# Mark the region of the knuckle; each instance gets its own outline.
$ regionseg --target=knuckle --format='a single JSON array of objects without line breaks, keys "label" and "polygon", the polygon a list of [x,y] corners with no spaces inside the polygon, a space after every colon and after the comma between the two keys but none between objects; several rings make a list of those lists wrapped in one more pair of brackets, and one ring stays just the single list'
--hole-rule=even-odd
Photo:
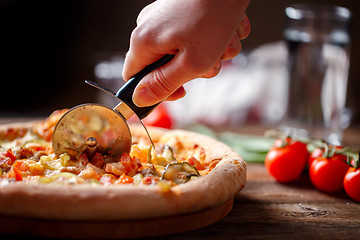
[{"label": "knuckle", "polygon": [[225,60],[231,59],[235,57],[241,52],[242,46],[240,41],[238,41],[236,45],[229,47],[227,47],[227,48],[223,54],[222,59]]},{"label": "knuckle", "polygon": [[161,68],[160,68],[155,71],[153,71],[152,76],[153,80],[150,82],[149,87],[156,95],[167,96],[171,95],[179,86],[176,86],[172,81],[167,78],[164,72]]},{"label": "knuckle", "polygon": [[144,45],[148,41],[147,37],[148,39],[149,34],[145,32],[145,30],[144,29],[140,27],[136,27],[132,32],[131,34],[130,41],[133,45]]},{"label": "knuckle", "polygon": [[145,6],[140,12],[136,20],[137,25],[139,25],[143,22],[146,21],[147,16],[148,14],[151,10],[152,4]]},{"label": "knuckle", "polygon": [[218,75],[221,69],[221,64],[220,66],[216,66],[214,67],[209,71],[202,76],[204,78],[212,78]]}]

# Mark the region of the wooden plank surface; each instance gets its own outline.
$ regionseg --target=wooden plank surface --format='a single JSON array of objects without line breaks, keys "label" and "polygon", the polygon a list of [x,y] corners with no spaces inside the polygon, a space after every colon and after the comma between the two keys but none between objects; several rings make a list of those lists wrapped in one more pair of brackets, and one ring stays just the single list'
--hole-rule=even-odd
[{"label": "wooden plank surface", "polygon": [[179,235],[172,236],[160,239],[272,239],[360,239],[360,204],[354,202],[348,198],[344,192],[333,194],[328,194],[320,192],[314,188],[308,178],[307,174],[303,174],[299,180],[291,184],[282,184],[278,183],[269,176],[266,171],[263,164],[249,164],[248,169],[248,182],[244,189],[236,196],[233,208],[229,215],[219,222],[205,228]]}]

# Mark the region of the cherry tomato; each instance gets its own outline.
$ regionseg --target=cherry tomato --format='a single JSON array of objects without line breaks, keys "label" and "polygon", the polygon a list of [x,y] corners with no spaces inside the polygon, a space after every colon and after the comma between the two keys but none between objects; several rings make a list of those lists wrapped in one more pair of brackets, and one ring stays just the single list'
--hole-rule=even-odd
[{"label": "cherry tomato", "polygon": [[170,129],[173,127],[173,120],[169,112],[163,102],[160,105],[155,108],[153,112],[150,113],[147,117],[143,119],[144,124],[148,126],[152,126]]},{"label": "cherry tomato", "polygon": [[349,197],[356,201],[360,202],[360,168],[356,168],[352,167],[347,170],[343,183],[344,187],[344,188]]},{"label": "cherry tomato", "polygon": [[[317,158],[321,157],[324,153],[323,154],[324,150],[324,149],[320,148],[317,148],[313,150],[310,155],[308,161],[308,166],[310,166],[313,161]],[[340,146],[339,146],[334,146],[335,148],[335,150],[340,150],[344,148]],[[346,162],[346,156],[340,155],[339,153],[339,156],[343,157]]]},{"label": "cherry tomato", "polygon": [[265,165],[267,170],[277,181],[282,182],[289,182],[295,180],[300,176],[306,165],[307,161],[309,155],[307,149],[306,144],[298,141],[294,141],[288,138],[280,144],[281,140],[277,140],[267,154],[265,158]]},{"label": "cherry tomato", "polygon": [[311,181],[316,188],[322,191],[327,192],[337,192],[343,189],[343,183],[344,177],[346,173],[350,166],[344,161],[344,157],[338,155],[334,155],[331,157],[319,157],[313,160],[311,164],[309,169],[309,173]]}]

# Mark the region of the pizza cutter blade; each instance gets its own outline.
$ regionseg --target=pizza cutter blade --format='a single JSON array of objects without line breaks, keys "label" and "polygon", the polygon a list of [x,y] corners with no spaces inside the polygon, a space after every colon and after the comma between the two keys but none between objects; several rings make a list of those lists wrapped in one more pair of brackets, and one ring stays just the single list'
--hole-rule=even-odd
[{"label": "pizza cutter blade", "polygon": [[163,58],[147,66],[142,70],[136,74],[119,89],[116,93],[96,83],[89,81],[87,83],[121,100],[119,104],[112,109],[99,104],[85,104],[74,107],[67,112],[61,117],[56,125],[53,133],[52,144],[54,152],[57,157],[64,153],[68,154],[73,158],[77,158],[84,153],[91,158],[97,151],[104,156],[119,159],[123,153],[129,153],[132,142],[130,130],[126,121],[134,114],[141,120],[147,116],[159,103],[148,107],[138,107],[133,103],[132,98],[133,93],[140,80],[146,75],[155,69],[163,65],[172,59],[174,55],[165,55]]}]

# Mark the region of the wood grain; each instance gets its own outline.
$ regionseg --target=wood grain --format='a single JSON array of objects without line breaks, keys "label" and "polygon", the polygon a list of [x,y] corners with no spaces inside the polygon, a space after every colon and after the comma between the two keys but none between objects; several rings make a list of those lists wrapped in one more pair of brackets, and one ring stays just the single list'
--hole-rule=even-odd
[{"label": "wood grain", "polygon": [[328,194],[320,192],[314,188],[308,178],[305,172],[299,180],[291,184],[282,184],[278,183],[269,176],[266,171],[263,164],[249,164],[248,169],[248,182],[244,189],[236,196],[233,208],[230,214],[221,221],[205,228],[179,235],[163,238],[161,239],[265,239],[360,239],[360,204],[354,202],[348,198],[344,192],[333,194]]}]

